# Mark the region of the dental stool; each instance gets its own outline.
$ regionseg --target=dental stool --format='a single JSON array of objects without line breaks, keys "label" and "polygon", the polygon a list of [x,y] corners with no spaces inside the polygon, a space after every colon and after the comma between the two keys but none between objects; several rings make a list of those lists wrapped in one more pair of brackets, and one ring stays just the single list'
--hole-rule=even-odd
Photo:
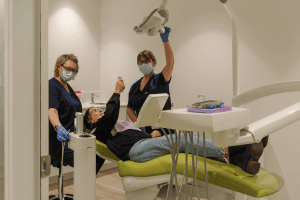
[{"label": "dental stool", "polygon": [[[74,170],[72,167],[68,166],[64,166],[62,171],[61,168],[58,168],[51,166],[51,173],[49,177],[56,176],[58,175],[58,194],[56,195],[49,195],[49,200],[60,200],[60,194],[62,194],[64,200],[74,199],[72,194],[64,194],[63,191],[63,172],[64,174],[66,173],[73,172]],[[60,186],[61,184],[61,188]]]},{"label": "dental stool", "polygon": [[[62,157],[61,164],[61,166],[59,167],[53,167],[55,166],[51,165],[51,173],[49,177],[58,175],[58,194],[56,195],[49,195],[49,200],[60,200],[61,195],[62,196],[62,200],[73,200],[73,194],[64,194],[63,189],[63,173],[66,173],[74,171],[73,167],[67,166],[63,166],[63,155]],[[63,147],[62,149],[62,156],[63,154],[64,156],[64,149]],[[64,148],[65,142],[63,142],[63,146]]]}]

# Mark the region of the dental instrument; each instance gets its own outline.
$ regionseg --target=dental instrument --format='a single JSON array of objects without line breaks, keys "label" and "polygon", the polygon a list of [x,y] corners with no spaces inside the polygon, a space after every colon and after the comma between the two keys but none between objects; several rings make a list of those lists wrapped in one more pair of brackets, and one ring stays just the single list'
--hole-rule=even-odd
[{"label": "dental instrument", "polygon": [[[118,80],[123,80],[122,77],[118,77]],[[121,91],[124,92],[124,90]]]},{"label": "dental instrument", "polygon": [[[164,33],[165,33],[164,25],[168,22],[169,17],[169,13],[167,9],[165,9],[167,2],[167,0],[163,0],[162,3],[158,9],[154,9],[150,14],[149,16],[144,17],[143,21],[139,26],[135,26],[134,28],[134,32],[135,30],[137,34],[142,34],[146,32],[149,36],[153,36],[157,34],[159,32],[163,34]],[[162,24],[160,18],[153,16],[155,12],[157,12],[161,15],[160,16],[165,18],[164,22]]]}]

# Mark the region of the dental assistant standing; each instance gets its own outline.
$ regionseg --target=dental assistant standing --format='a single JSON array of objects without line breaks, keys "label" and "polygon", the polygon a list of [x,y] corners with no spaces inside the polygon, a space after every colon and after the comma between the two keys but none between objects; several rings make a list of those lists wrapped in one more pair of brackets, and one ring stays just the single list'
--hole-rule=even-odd
[{"label": "dental assistant standing", "polygon": [[[137,59],[137,65],[139,66],[139,70],[145,75],[133,84],[130,89],[129,94],[129,98],[127,108],[127,114],[132,122],[136,122],[141,108],[149,94],[154,94],[165,93],[169,94],[169,97],[163,109],[164,110],[171,110],[171,100],[170,95],[169,86],[171,80],[174,63],[174,58],[172,50],[169,41],[169,34],[172,30],[168,27],[165,27],[165,33],[160,35],[164,46],[166,59],[166,64],[161,73],[155,74],[152,68],[156,66],[157,62],[153,53],[149,50],[145,50],[138,54]],[[148,133],[152,133],[153,129],[149,126],[144,128],[139,128]],[[163,134],[159,129],[158,131],[163,135]]]},{"label": "dental assistant standing", "polygon": [[[55,167],[60,167],[61,163],[62,147],[62,142],[66,142],[70,140],[67,130],[70,130],[70,132],[74,132],[74,121],[76,112],[82,112],[82,105],[80,101],[75,93],[71,87],[67,82],[71,80],[74,80],[74,76],[77,74],[79,69],[78,60],[73,54],[64,54],[59,57],[56,62],[54,70],[54,77],[49,80],[49,109],[48,113],[49,117],[49,153],[51,156],[51,164]],[[69,165],[74,167],[74,151],[68,148],[68,143],[66,143],[64,150],[64,157],[63,164],[64,166]],[[99,170],[103,164],[105,160],[96,155],[96,175]]]}]

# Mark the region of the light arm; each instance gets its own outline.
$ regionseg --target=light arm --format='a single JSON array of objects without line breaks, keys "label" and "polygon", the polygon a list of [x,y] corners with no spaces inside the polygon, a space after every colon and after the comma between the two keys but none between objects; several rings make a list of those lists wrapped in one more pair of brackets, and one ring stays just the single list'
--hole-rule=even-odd
[{"label": "light arm", "polygon": [[[275,113],[248,125],[248,131],[245,131],[241,130],[241,133],[251,132],[246,134],[245,138],[241,137],[236,141],[236,145],[241,145],[243,144],[240,144],[245,142],[249,144],[250,143],[257,142],[261,141],[264,137],[297,121],[300,120],[300,103],[297,103],[293,105],[279,111]],[[251,133],[252,133],[255,140],[255,142],[252,138]]]},{"label": "light arm", "polygon": [[159,11],[162,10],[164,10],[166,6],[167,2],[167,0],[162,0],[162,3],[160,7],[159,6]]},{"label": "light arm", "polygon": [[[300,103],[291,106],[266,117],[255,122],[249,125],[247,129],[249,131],[241,130],[240,132],[242,137],[239,137],[234,145],[239,145],[253,143],[259,141],[266,136],[300,119]],[[286,82],[282,82],[268,85],[257,88],[244,93],[232,99],[232,106],[237,107],[241,107],[259,99],[272,95],[289,92],[300,92],[300,81],[290,81]]]},{"label": "light arm", "polygon": [[239,96],[239,91],[238,72],[238,46],[237,27],[237,22],[236,18],[232,12],[230,10],[226,4],[227,0],[221,0],[222,4],[230,16],[230,17],[232,21],[232,57],[233,83],[233,97],[236,97],[238,94]]}]

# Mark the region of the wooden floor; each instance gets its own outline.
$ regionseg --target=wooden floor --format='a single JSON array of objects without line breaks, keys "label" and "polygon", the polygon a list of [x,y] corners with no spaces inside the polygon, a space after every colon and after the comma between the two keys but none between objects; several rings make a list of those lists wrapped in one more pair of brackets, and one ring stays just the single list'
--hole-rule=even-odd
[{"label": "wooden floor", "polygon": [[[101,171],[97,174],[96,183],[96,200],[126,200],[126,194],[123,187],[121,178],[118,173],[118,169],[116,168],[112,168],[114,169],[104,170],[106,171]],[[64,193],[74,194],[73,193],[73,179],[69,180],[64,181]],[[165,200],[166,198],[168,186],[164,186],[160,191],[158,195],[156,200]],[[49,186],[49,195],[56,194],[57,194],[58,190],[57,187],[57,183],[54,183]],[[172,200],[176,199],[173,194],[172,199]],[[175,193],[175,188],[173,188],[173,192]],[[194,198],[194,200],[197,200],[197,198]]]},{"label": "wooden floor", "polygon": [[[101,171],[97,174],[96,183],[96,200],[126,200],[126,194],[123,187],[121,178],[118,173],[118,169],[117,168],[114,168],[103,171]],[[4,168],[0,169],[0,200],[4,199]],[[64,192],[67,193],[73,194],[73,179],[69,179],[69,180],[64,181]],[[156,199],[157,200],[165,200],[166,198],[168,186],[164,186],[160,191]],[[54,183],[49,185],[49,195],[53,195],[58,193],[58,188],[57,190],[58,184]],[[172,200],[176,199],[173,195]],[[175,194],[175,190],[173,187],[173,191]],[[197,200],[197,198],[194,198],[194,200]]]}]

